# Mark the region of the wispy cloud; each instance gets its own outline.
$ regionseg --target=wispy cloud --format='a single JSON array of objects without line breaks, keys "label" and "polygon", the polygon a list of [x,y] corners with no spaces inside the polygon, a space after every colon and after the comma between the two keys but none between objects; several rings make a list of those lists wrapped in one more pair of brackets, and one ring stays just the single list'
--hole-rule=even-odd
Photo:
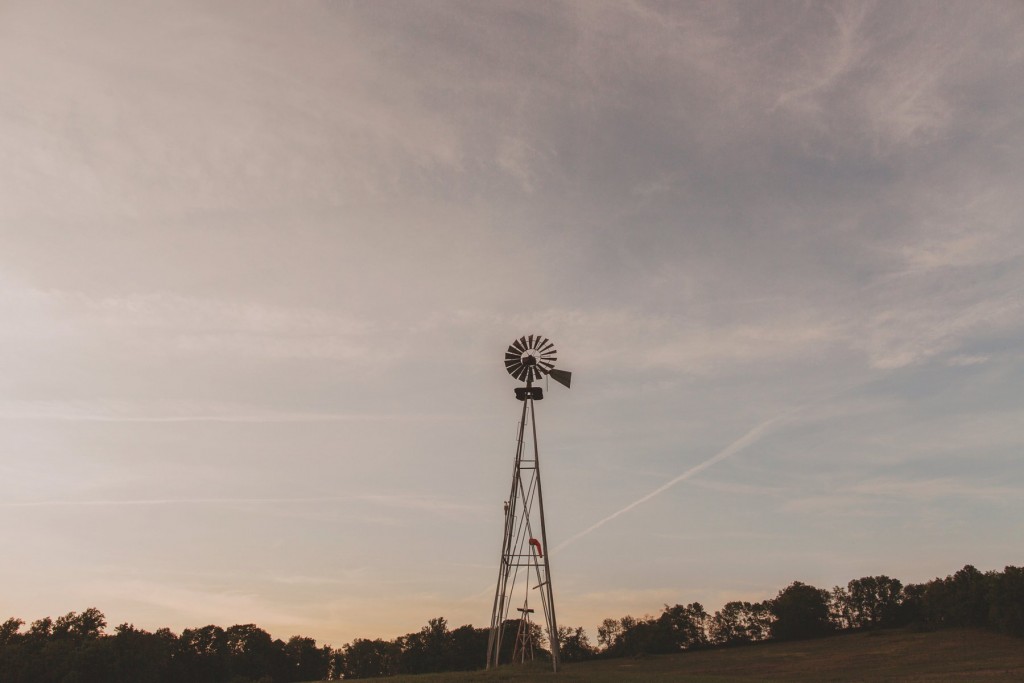
[{"label": "wispy cloud", "polygon": [[276,357],[326,358],[366,363],[386,361],[393,351],[373,339],[374,325],[356,316],[314,308],[185,296],[167,293],[131,294],[116,296],[96,296],[80,291],[21,289],[9,287],[0,292],[0,311],[23,321],[19,327],[4,332],[1,338],[28,339],[37,338],[51,345],[56,339],[80,344],[92,342],[114,343],[149,355],[163,353],[224,353]]},{"label": "wispy cloud", "polygon": [[[973,501],[992,505],[1017,504],[1024,493],[1024,486],[1010,485],[999,482],[984,483],[962,478],[947,477],[924,479],[878,477],[850,486],[840,487],[826,495],[797,496],[783,504],[782,508],[787,512],[809,515],[850,516],[870,518],[875,517],[888,518],[896,515],[897,508],[879,508],[879,502],[885,502],[899,506],[914,505],[921,519],[934,516],[929,509],[917,508],[945,501]],[[899,517],[906,518],[905,513],[899,513]]]},{"label": "wispy cloud", "polygon": [[[505,478],[503,401],[512,399],[499,355],[512,336],[537,332],[553,338],[575,385],[544,406],[559,437],[558,467],[588,467],[587,484],[560,502],[591,512],[566,545],[594,538],[687,481],[712,493],[676,501],[683,509],[719,492],[737,514],[715,517],[725,539],[746,531],[752,513],[769,528],[793,530],[767,562],[780,573],[821,561],[845,579],[853,547],[822,551],[860,533],[872,536],[880,554],[917,556],[915,535],[897,529],[889,510],[939,515],[956,506],[964,529],[991,528],[990,512],[1021,498],[1009,467],[1024,437],[1018,397],[1024,317],[1024,202],[1021,198],[1024,6],[1019,3],[764,3],[755,12],[742,2],[395,3],[138,3],[110,0],[104,12],[37,0],[5,4],[0,37],[0,90],[7,95],[0,138],[0,459],[6,513],[20,517],[0,580],[43,596],[59,585],[74,609],[98,597],[80,583],[81,566],[100,556],[138,563],[136,578],[191,562],[236,576],[178,595],[140,584],[127,592],[201,610],[187,621],[305,617],[316,629],[392,637],[453,606],[477,622],[490,602],[451,598],[491,576],[479,526],[501,509],[462,504]],[[555,577],[575,575],[575,591],[643,611],[703,584],[718,597],[728,576],[651,577],[655,567],[610,557],[607,578],[581,570],[568,555]],[[205,589],[230,591],[268,555],[267,543],[288,551],[257,586],[217,615],[202,611]],[[401,574],[390,553],[408,550],[452,561],[439,575]],[[856,382],[862,391],[763,422],[825,389]],[[622,487],[623,447],[643,489],[601,511]],[[366,569],[348,584],[316,583],[350,563]],[[663,567],[692,560],[683,543],[667,542]],[[680,531],[670,520],[647,520],[651,535]],[[977,534],[993,556],[1008,551],[990,534]],[[714,554],[685,568],[714,574]],[[373,583],[393,568],[396,588]],[[154,626],[174,607],[153,606]],[[963,562],[949,546],[933,557]],[[170,574],[170,588],[194,585]],[[338,530],[345,544],[323,543]]]},{"label": "wispy cloud", "polygon": [[1009,485],[1003,482],[990,482],[986,483],[951,477],[914,480],[913,479],[877,478],[860,483],[848,489],[851,493],[874,497],[881,497],[914,501],[931,501],[943,498],[965,498],[983,500],[990,502],[1011,501],[1019,501],[1024,493],[1024,486]]},{"label": "wispy cloud", "polygon": [[464,513],[479,513],[483,507],[444,500],[427,498],[418,494],[405,495],[399,494],[360,494],[343,496],[258,497],[212,497],[146,498],[124,499],[114,498],[92,499],[58,499],[15,501],[0,501],[0,507],[9,508],[82,507],[185,506],[276,505],[306,505],[320,503],[356,504],[443,514]]},{"label": "wispy cloud", "polygon": [[291,628],[306,621],[307,617],[298,612],[284,608],[255,591],[241,590],[226,590],[221,587],[185,586],[179,584],[140,579],[121,579],[114,581],[94,581],[87,586],[96,600],[131,604],[136,611],[139,604],[157,608],[164,614],[169,613],[175,615],[174,621],[186,627],[208,623],[225,625],[239,623],[255,623],[272,629]]},{"label": "wispy cloud", "polygon": [[105,402],[55,402],[42,402],[7,402],[0,405],[0,420],[23,421],[105,422],[114,423],[182,423],[199,422],[228,423],[309,423],[332,422],[398,422],[421,421],[428,422],[469,419],[466,415],[419,413],[310,413],[266,411],[261,412],[237,411],[225,411],[223,406],[211,407],[210,412],[205,414],[199,412],[179,414],[139,414],[138,407],[122,412]]}]

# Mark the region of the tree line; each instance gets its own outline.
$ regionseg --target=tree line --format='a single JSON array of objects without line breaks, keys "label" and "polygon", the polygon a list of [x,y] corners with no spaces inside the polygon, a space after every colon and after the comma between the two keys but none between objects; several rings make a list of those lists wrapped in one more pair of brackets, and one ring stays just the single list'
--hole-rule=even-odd
[{"label": "tree line", "polygon": [[[186,629],[179,635],[165,628],[150,633],[125,622],[108,634],[105,616],[93,607],[82,612],[34,621],[26,629],[23,620],[14,617],[0,624],[0,681],[11,683],[264,683],[381,677],[398,674],[470,670],[483,667],[489,630],[466,625],[451,630],[444,618],[431,619],[421,630],[391,640],[358,638],[338,650],[301,635],[282,642],[253,624]],[[560,654],[565,663],[592,658],[674,653],[712,647],[733,647],[764,641],[814,638],[849,630],[902,627],[929,629],[961,626],[985,628],[1024,637],[1024,568],[1012,567],[984,573],[969,565],[952,575],[920,584],[903,585],[898,579],[882,576],[863,577],[828,590],[796,581],[779,591],[775,597],[758,602],[732,601],[711,615],[698,603],[666,605],[659,616],[608,618],[597,628],[597,645],[592,645],[582,627],[559,629]],[[531,623],[530,635],[539,656],[548,656],[540,627]],[[518,629],[518,621],[511,620],[503,632],[511,640]],[[508,641],[501,650],[508,661],[513,647]]]},{"label": "tree line", "polygon": [[656,617],[605,619],[598,629],[598,649],[593,650],[595,656],[624,656],[671,653],[711,647],[729,647],[771,640],[782,641],[814,638],[844,631],[884,628],[911,627],[926,630],[949,627],[969,627],[984,628],[1019,637],[1024,635],[1024,568],[1008,566],[1002,572],[991,571],[983,573],[970,564],[952,575],[920,584],[904,585],[900,580],[882,575],[859,578],[828,590],[796,581],[778,592],[775,597],[754,603],[742,601],[729,602],[711,616],[700,603],[668,606]]}]

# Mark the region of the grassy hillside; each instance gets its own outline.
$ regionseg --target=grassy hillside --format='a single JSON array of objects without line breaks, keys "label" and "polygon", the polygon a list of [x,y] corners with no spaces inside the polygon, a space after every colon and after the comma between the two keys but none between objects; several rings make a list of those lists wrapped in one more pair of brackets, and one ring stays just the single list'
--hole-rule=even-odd
[{"label": "grassy hillside", "polygon": [[769,643],[731,649],[639,658],[596,661],[565,665],[557,675],[541,664],[503,668],[497,671],[403,676],[386,679],[393,683],[458,683],[545,680],[562,683],[651,683],[676,681],[716,683],[770,681],[1024,681],[1024,641],[987,632],[957,629],[926,633],[899,630],[841,635],[823,639],[790,643]]}]

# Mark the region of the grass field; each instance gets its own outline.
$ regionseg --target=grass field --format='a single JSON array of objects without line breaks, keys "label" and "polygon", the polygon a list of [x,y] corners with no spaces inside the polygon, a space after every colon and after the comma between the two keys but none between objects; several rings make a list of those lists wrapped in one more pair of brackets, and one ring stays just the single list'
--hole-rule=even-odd
[{"label": "grass field", "polygon": [[565,683],[653,683],[672,682],[713,683],[768,681],[957,681],[965,682],[1024,681],[1024,640],[981,631],[957,629],[925,633],[899,630],[849,634],[816,640],[791,643],[768,643],[744,647],[681,654],[595,661],[565,665],[557,675],[538,662],[531,665],[503,667],[499,670],[395,677],[388,679],[391,683],[482,683],[544,680]]}]

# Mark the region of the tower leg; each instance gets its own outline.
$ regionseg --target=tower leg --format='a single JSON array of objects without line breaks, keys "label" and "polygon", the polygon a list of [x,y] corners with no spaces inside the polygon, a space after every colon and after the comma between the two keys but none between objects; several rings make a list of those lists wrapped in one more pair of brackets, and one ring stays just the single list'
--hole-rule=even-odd
[{"label": "tower leg", "polygon": [[557,672],[559,664],[559,643],[557,623],[556,619],[550,568],[550,558],[547,540],[540,471],[539,450],[537,439],[533,400],[530,400],[531,425],[533,434],[534,452],[534,461],[536,469],[536,488],[541,530],[541,546],[543,550],[544,580],[538,587],[542,592],[542,600],[547,621],[548,634],[553,670]]}]

